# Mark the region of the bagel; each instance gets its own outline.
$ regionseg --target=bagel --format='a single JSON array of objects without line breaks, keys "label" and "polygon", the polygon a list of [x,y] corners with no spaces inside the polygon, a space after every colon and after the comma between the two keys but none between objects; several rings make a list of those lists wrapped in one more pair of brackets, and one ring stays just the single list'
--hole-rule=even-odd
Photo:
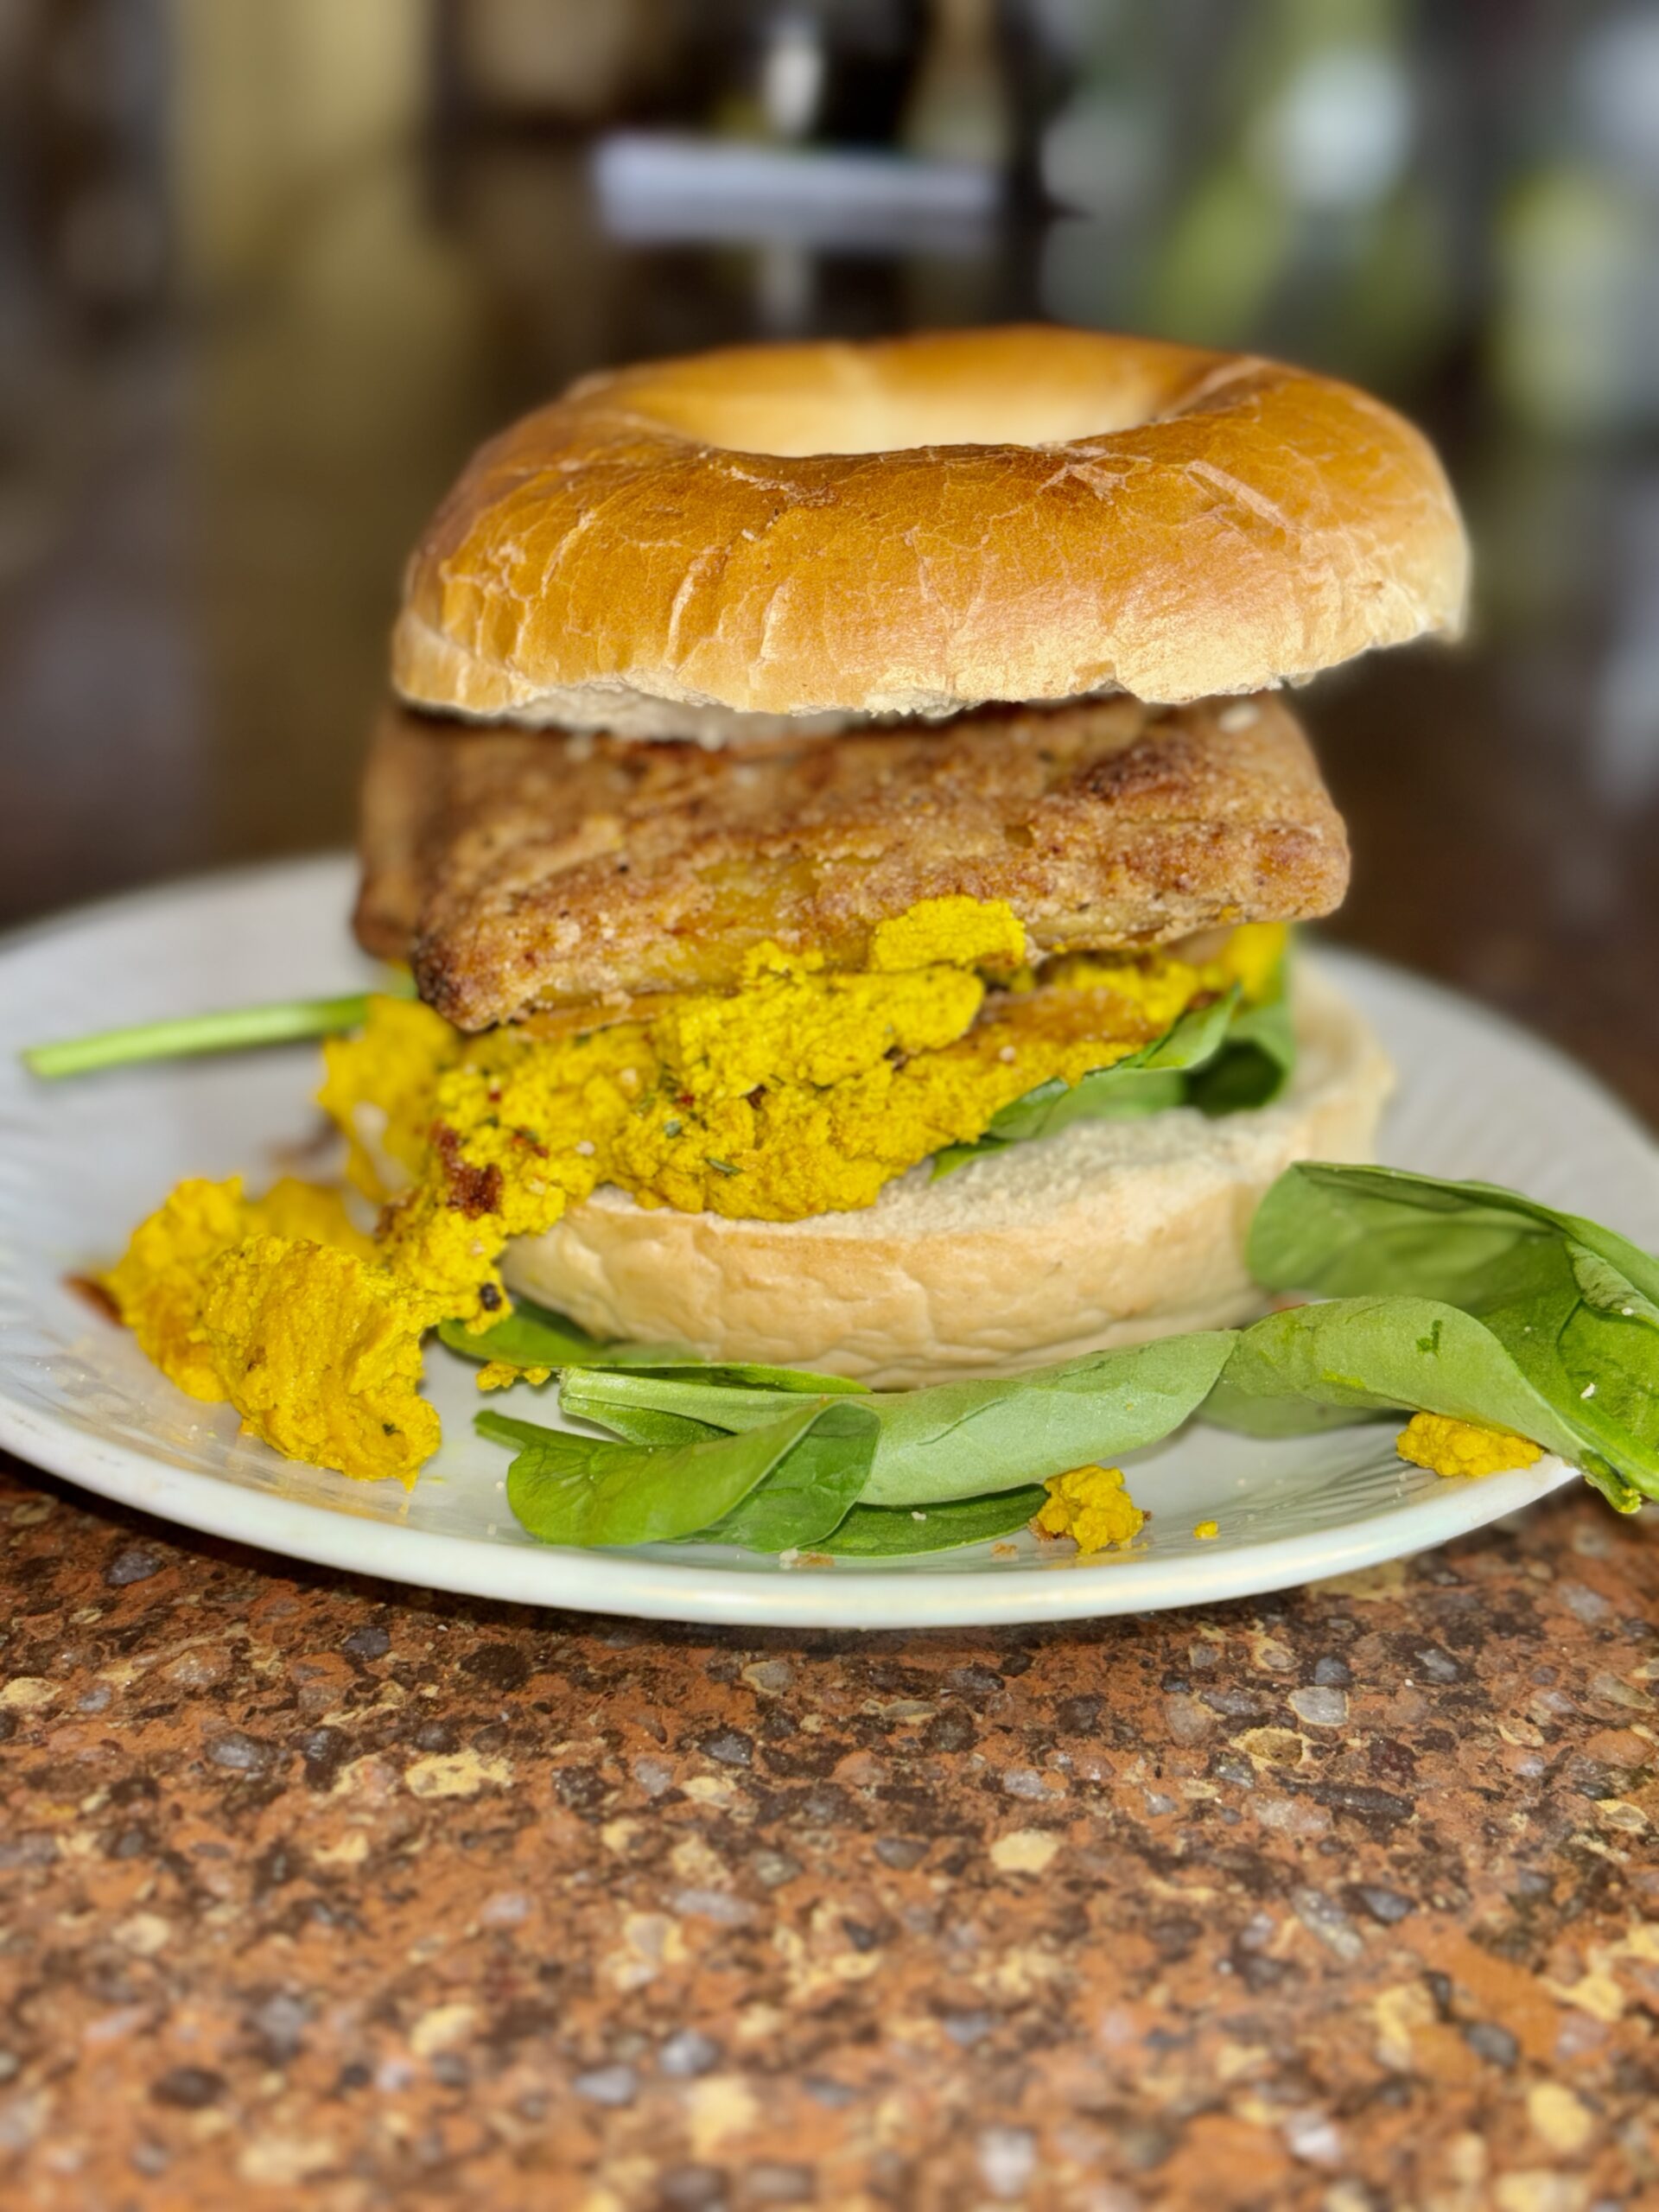
[{"label": "bagel", "polygon": [[988,702],[1053,702],[1120,689],[1163,705],[1296,683],[1365,650],[1461,626],[1468,556],[1456,505],[1432,448],[1401,417],[1349,385],[1255,357],[1089,332],[1017,327],[868,343],[738,348],[591,376],[486,444],[467,466],[414,549],[392,644],[392,683],[407,702],[456,715],[725,742],[888,716],[944,716]]},{"label": "bagel", "polygon": [[1243,1260],[1244,1237],[1255,1205],[1280,1171],[1301,1158],[1367,1160],[1392,1071],[1370,1027],[1328,982],[1304,969],[1296,981],[1299,1070],[1278,1103],[1215,1121],[1183,1108],[1137,1122],[1080,1123],[1056,1137],[1016,1145],[935,1181],[927,1163],[887,1187],[872,1207],[785,1224],[643,1208],[615,1189],[603,1189],[543,1235],[511,1244],[503,1267],[508,1287],[570,1316],[596,1336],[684,1343],[705,1358],[783,1362],[898,1389],[971,1375],[997,1375],[1106,1347],[1241,1321],[1262,1305]]}]

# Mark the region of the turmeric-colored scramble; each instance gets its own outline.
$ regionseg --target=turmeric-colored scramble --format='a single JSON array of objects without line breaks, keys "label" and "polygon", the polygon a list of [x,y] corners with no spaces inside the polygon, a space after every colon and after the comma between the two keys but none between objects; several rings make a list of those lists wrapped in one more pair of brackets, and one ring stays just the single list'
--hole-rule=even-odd
[{"label": "turmeric-colored scramble", "polygon": [[1074,1538],[1081,1557],[1128,1546],[1136,1538],[1147,1516],[1135,1505],[1126,1487],[1122,1469],[1085,1465],[1047,1479],[1048,1497],[1032,1524],[1042,1535]]},{"label": "turmeric-colored scramble", "polygon": [[885,1184],[947,1146],[974,1141],[1000,1109],[1056,1076],[1069,1083],[1122,1059],[1163,1033],[1186,1007],[1238,985],[1249,1002],[1274,988],[1286,933],[1277,925],[1244,925],[1198,963],[1161,952],[1062,956],[1032,975],[1020,922],[1007,904],[956,897],[926,901],[874,930],[863,969],[831,971],[819,955],[757,947],[732,994],[688,994],[589,1032],[505,1027],[468,1039],[422,1004],[377,998],[360,1034],[327,1042],[321,1103],[349,1138],[353,1182],[384,1206],[373,1243],[352,1227],[338,1196],[289,1182],[251,1202],[237,1184],[185,1183],[138,1230],[105,1283],[148,1354],[194,1396],[233,1402],[249,1428],[287,1453],[366,1479],[392,1474],[408,1483],[438,1442],[437,1416],[416,1395],[423,1332],[446,1319],[486,1326],[506,1309],[497,1261],[510,1238],[542,1233],[601,1184],[616,1185],[642,1204],[782,1222],[871,1205]]},{"label": "turmeric-colored scramble", "polygon": [[1407,1461],[1446,1478],[1475,1478],[1532,1465],[1542,1456],[1541,1446],[1516,1434],[1421,1411],[1413,1416],[1396,1440],[1396,1451]]},{"label": "turmeric-colored scramble", "polygon": [[285,1179],[260,1201],[243,1198],[239,1178],[221,1183],[187,1180],[135,1233],[125,1255],[104,1281],[146,1353],[189,1395],[208,1402],[232,1402],[249,1428],[289,1456],[368,1479],[393,1475],[408,1483],[439,1444],[438,1415],[419,1395],[421,1319],[395,1274],[374,1260],[372,1244],[352,1226],[338,1194]]}]

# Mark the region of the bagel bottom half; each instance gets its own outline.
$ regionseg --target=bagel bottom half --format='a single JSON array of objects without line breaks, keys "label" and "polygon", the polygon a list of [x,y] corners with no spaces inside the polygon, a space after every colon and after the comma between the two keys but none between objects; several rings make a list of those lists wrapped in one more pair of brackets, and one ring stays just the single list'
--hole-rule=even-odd
[{"label": "bagel bottom half", "polygon": [[1367,1160],[1393,1072],[1369,1026],[1326,981],[1303,968],[1294,988],[1300,1061],[1291,1086],[1274,1105],[1214,1120],[1185,1108],[1134,1122],[1089,1123],[983,1158],[936,1182],[927,1162],[887,1186],[872,1207],[782,1224],[645,1208],[606,1187],[542,1236],[510,1245],[503,1267],[508,1286],[605,1338],[685,1343],[704,1357],[793,1364],[858,1378],[880,1388],[909,1388],[970,1375],[997,1375],[1159,1336],[1239,1322],[1263,1303],[1244,1266],[1244,1241],[1252,1213],[1274,1178],[1298,1159]]}]

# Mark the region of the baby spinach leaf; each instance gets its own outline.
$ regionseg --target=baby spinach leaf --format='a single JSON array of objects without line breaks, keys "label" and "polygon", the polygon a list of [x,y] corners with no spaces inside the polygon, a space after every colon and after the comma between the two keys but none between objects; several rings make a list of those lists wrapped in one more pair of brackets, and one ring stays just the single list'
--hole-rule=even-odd
[{"label": "baby spinach leaf", "polygon": [[1652,1496],[1652,1491],[1645,1491],[1596,1452],[1586,1451],[1576,1463],[1584,1479],[1601,1493],[1616,1510],[1630,1514],[1639,1510],[1644,1495]]},{"label": "baby spinach leaf", "polygon": [[861,1500],[864,1504],[912,1507],[1006,1490],[1096,1462],[1111,1462],[1124,1453],[1163,1439],[1183,1422],[1206,1397],[1232,1346],[1230,1332],[1204,1332],[1120,1350],[1106,1351],[1004,1380],[963,1381],[874,1399],[882,1427],[871,1477]]},{"label": "baby spinach leaf", "polygon": [[791,1395],[868,1396],[868,1385],[849,1378],[804,1370],[753,1363],[691,1363],[682,1357],[679,1360],[639,1359],[626,1363],[631,1368],[663,1376],[666,1379],[693,1379],[740,1390],[779,1392]]},{"label": "baby spinach leaf", "polygon": [[652,1363],[670,1357],[683,1360],[692,1357],[683,1346],[607,1344],[594,1338],[568,1319],[522,1298],[487,1330],[474,1332],[460,1320],[446,1320],[438,1325],[439,1338],[448,1348],[479,1362],[499,1361],[519,1368],[541,1367],[561,1370],[602,1360],[610,1364],[626,1364],[641,1357]]},{"label": "baby spinach leaf", "polygon": [[1183,1013],[1162,1036],[1110,1067],[1089,1072],[1071,1085],[1054,1077],[998,1111],[977,1141],[944,1148],[935,1158],[934,1179],[1010,1143],[1049,1136],[1084,1120],[1139,1118],[1190,1103],[1215,1116],[1263,1105],[1278,1095],[1294,1070],[1297,1051],[1288,1001],[1284,993],[1247,1009],[1236,984],[1223,996]]},{"label": "baby spinach leaf", "polygon": [[1265,1282],[1330,1294],[1327,1301],[1269,1316],[1244,1332],[1211,1332],[1091,1356],[1006,1380],[963,1381],[906,1393],[876,1393],[801,1370],[592,1352],[564,1370],[561,1404],[627,1441],[569,1438],[486,1414],[480,1429],[525,1444],[510,1477],[510,1497],[536,1534],[556,1526],[564,1542],[615,1542],[692,1535],[772,1549],[814,1545],[849,1557],[929,1549],[1016,1527],[1042,1503],[1041,1479],[1160,1440],[1202,1405],[1205,1418],[1265,1435],[1288,1435],[1383,1413],[1434,1412],[1522,1434],[1571,1461],[1624,1510],[1659,1489],[1659,1262],[1609,1230],[1503,1191],[1377,1170],[1304,1164],[1281,1179],[1262,1209],[1249,1256]]},{"label": "baby spinach leaf", "polygon": [[1617,1278],[1625,1281],[1651,1303],[1659,1304],[1659,1259],[1609,1229],[1494,1185],[1436,1179],[1392,1168],[1304,1161],[1286,1171],[1269,1190],[1253,1223],[1247,1254],[1255,1279],[1270,1287],[1294,1287],[1338,1295],[1355,1290],[1441,1296],[1461,1305],[1467,1291],[1479,1292],[1496,1258],[1543,1236],[1568,1238],[1611,1271],[1600,1280],[1609,1298]]},{"label": "baby spinach leaf", "polygon": [[685,1345],[601,1341],[564,1317],[524,1300],[487,1330],[474,1333],[462,1322],[449,1320],[438,1325],[440,1338],[448,1347],[477,1361],[498,1361],[521,1368],[543,1367],[563,1370],[595,1366],[614,1369],[637,1368],[671,1374],[683,1373],[739,1386],[822,1395],[862,1392],[866,1386],[846,1378],[753,1363],[719,1363],[702,1362]]},{"label": "baby spinach leaf", "polygon": [[1187,1095],[1184,1071],[1213,1057],[1219,1049],[1241,995],[1236,985],[1229,994],[1200,1008],[1189,1009],[1160,1037],[1109,1067],[1091,1071],[1071,1084],[1054,1076],[996,1112],[977,1141],[946,1147],[935,1156],[935,1179],[973,1159],[1011,1143],[1052,1135],[1082,1120],[1137,1118],[1184,1103]]},{"label": "baby spinach leaf", "polygon": [[333,1033],[362,1026],[375,995],[400,998],[414,996],[414,981],[406,969],[389,970],[378,992],[293,1001],[162,1020],[22,1049],[19,1057],[35,1077],[50,1080],[152,1059],[220,1052]]},{"label": "baby spinach leaf", "polygon": [[1526,1380],[1499,1342],[1482,1323],[1452,1306],[1428,1300],[1389,1297],[1345,1299],[1301,1306],[1269,1316],[1238,1334],[1219,1382],[1205,1408],[1205,1418],[1258,1435],[1294,1433],[1281,1414],[1287,1405],[1364,1412],[1388,1410],[1427,1411],[1520,1434],[1571,1459],[1578,1456],[1580,1442],[1571,1424]]},{"label": "baby spinach leaf", "polygon": [[1493,1185],[1443,1181],[1394,1170],[1303,1163],[1281,1176],[1259,1210],[1247,1250],[1252,1271],[1268,1287],[1301,1288],[1333,1296],[1394,1294],[1445,1300],[1480,1321],[1576,1440],[1570,1455],[1605,1490],[1659,1494],[1659,1261],[1611,1230]]},{"label": "baby spinach leaf", "polygon": [[1575,1281],[1585,1302],[1599,1312],[1628,1319],[1637,1319],[1651,1328],[1659,1328],[1659,1306],[1611,1261],[1576,1242],[1569,1241],[1567,1249]]},{"label": "baby spinach leaf", "polygon": [[653,1446],[689,1443],[729,1433],[713,1425],[682,1414],[639,1407],[607,1408],[603,1416],[604,1424],[629,1442]]},{"label": "baby spinach leaf", "polygon": [[833,1534],[819,1541],[817,1548],[839,1558],[874,1558],[918,1555],[978,1543],[1011,1534],[1026,1525],[1046,1503],[1047,1492],[1039,1484],[984,1497],[932,1505],[924,1514],[915,1510],[855,1505]]},{"label": "baby spinach leaf", "polygon": [[1296,1395],[1287,1389],[1278,1393],[1265,1379],[1258,1390],[1236,1387],[1225,1370],[1198,1413],[1202,1421],[1261,1439],[1285,1439],[1310,1435],[1393,1417],[1398,1427],[1401,1408],[1364,1408]]},{"label": "baby spinach leaf", "polygon": [[1225,996],[1183,1013],[1164,1035],[1109,1067],[1094,1071],[1069,1086],[1057,1078],[999,1111],[985,1134],[1004,1142],[1052,1135],[1079,1120],[1099,1118],[1133,1118],[1182,1100],[1185,1094],[1180,1074],[1211,1059],[1220,1049],[1240,1001],[1236,985]]},{"label": "baby spinach leaf", "polygon": [[[1122,1350],[1103,1351],[1010,1379],[963,1381],[910,1392],[868,1394],[860,1400],[880,1424],[874,1460],[861,1503],[907,1508],[1011,1489],[1158,1441],[1185,1421],[1209,1393],[1231,1348],[1230,1332],[1206,1332]],[[567,1413],[607,1423],[618,1410],[643,1407],[741,1431],[776,1421],[790,1402],[786,1394],[673,1375],[589,1369],[567,1376],[560,1400]]]},{"label": "baby spinach leaf", "polygon": [[825,1405],[817,1421],[748,1495],[721,1519],[700,1532],[698,1541],[734,1544],[762,1553],[821,1546],[843,1521],[867,1482],[876,1441],[877,1424],[864,1402],[842,1398]]},{"label": "baby spinach leaf", "polygon": [[1298,1052],[1289,995],[1281,988],[1278,995],[1236,1014],[1220,1050],[1211,1062],[1194,1068],[1187,1079],[1188,1101],[1208,1116],[1216,1117],[1264,1106],[1281,1095],[1294,1071]]},{"label": "baby spinach leaf", "polygon": [[[506,1477],[509,1504],[522,1525],[542,1541],[579,1547],[621,1546],[690,1538],[733,1514],[821,1424],[826,1424],[823,1448],[809,1454],[808,1479],[792,1487],[793,1510],[772,1516],[777,1525],[818,1528],[832,1509],[837,1520],[868,1471],[877,1425],[859,1407],[798,1397],[782,1418],[741,1433],[720,1433],[692,1441],[654,1446],[571,1435],[486,1412],[475,1417],[479,1433],[520,1446]],[[810,1494],[815,1484],[823,1493],[821,1507]]]},{"label": "baby spinach leaf", "polygon": [[713,1366],[703,1370],[572,1370],[563,1378],[559,1402],[566,1414],[619,1428],[642,1410],[658,1412],[733,1433],[765,1426],[799,1403],[803,1393],[822,1398],[847,1395],[875,1408],[876,1397],[864,1390],[811,1391],[804,1382],[778,1387],[730,1382],[725,1378],[730,1370]]},{"label": "baby spinach leaf", "polygon": [[475,1433],[488,1439],[504,1443],[513,1442],[530,1446],[539,1446],[550,1438],[563,1436],[565,1433],[550,1430],[544,1426],[500,1414],[492,1408],[475,1414],[474,1423]]}]

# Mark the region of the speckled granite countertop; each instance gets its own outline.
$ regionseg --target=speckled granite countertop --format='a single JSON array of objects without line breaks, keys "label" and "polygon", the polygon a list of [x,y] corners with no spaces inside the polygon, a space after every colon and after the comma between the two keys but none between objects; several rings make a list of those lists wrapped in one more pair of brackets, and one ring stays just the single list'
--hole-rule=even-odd
[{"label": "speckled granite countertop", "polygon": [[1582,1494],[1443,1552],[1278,1599],[1077,1628],[905,1637],[733,1635],[543,1614],[346,1580],[168,1532],[15,1470],[0,1478],[4,1532],[0,2140],[8,2204],[73,2209],[441,2203],[677,2212],[759,2207],[1319,2208],[1319,2212],[1586,2212],[1659,2202],[1659,1542]]}]

